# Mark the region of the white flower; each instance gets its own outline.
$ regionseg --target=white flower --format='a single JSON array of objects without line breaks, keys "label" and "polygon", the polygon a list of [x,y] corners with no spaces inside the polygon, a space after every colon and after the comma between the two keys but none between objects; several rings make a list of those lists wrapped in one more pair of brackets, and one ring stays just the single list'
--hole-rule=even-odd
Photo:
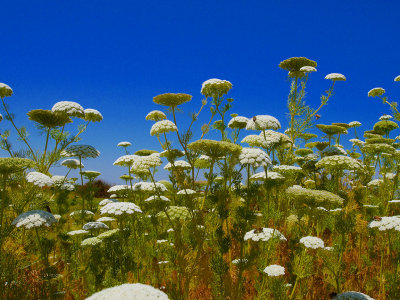
[{"label": "white flower", "polygon": [[100,152],[92,146],[88,145],[71,145],[61,152],[61,156],[68,157],[73,157],[90,158],[88,157],[94,158],[98,157],[100,154]]},{"label": "white flower", "polygon": [[183,160],[178,160],[174,162],[173,165],[170,162],[165,165],[164,169],[168,170],[172,170],[173,168],[182,169],[191,169],[191,165],[187,162]]},{"label": "white flower", "polygon": [[242,259],[236,259],[232,260],[232,263],[235,264],[244,264],[248,262],[248,259],[244,258]]},{"label": "white flower", "polygon": [[[285,178],[280,174],[276,172],[272,171],[268,171],[267,174],[267,179],[270,180],[280,180]],[[265,171],[264,171],[257,173],[251,176],[250,179],[253,180],[266,180],[266,176]]]},{"label": "white flower", "polygon": [[7,85],[8,84],[0,83],[0,98],[5,98],[3,97],[11,96],[13,92],[13,90]]},{"label": "white flower", "polygon": [[113,236],[120,231],[118,230],[120,229],[112,229],[114,230],[109,230],[102,233],[97,236],[97,238],[101,239],[105,239],[109,238]]},{"label": "white flower", "polygon": [[257,115],[249,120],[246,126],[247,131],[248,130],[261,130],[272,129],[276,130],[281,128],[281,124],[280,123],[275,117],[268,115]]},{"label": "white flower", "polygon": [[84,117],[86,121],[97,122],[99,122],[103,120],[103,116],[102,115],[98,110],[92,109],[85,109],[84,112]]},{"label": "white flower", "polygon": [[164,133],[176,131],[178,131],[177,126],[172,122],[168,120],[157,121],[151,128],[150,133],[151,136],[158,135]]},{"label": "white flower", "polygon": [[258,147],[267,148],[269,147],[269,143],[263,138],[258,135],[248,135],[242,139],[241,143],[246,143],[253,147]]},{"label": "white flower", "polygon": [[400,216],[392,216],[388,217],[381,217],[381,219],[379,220],[374,220],[369,223],[368,227],[371,228],[378,228],[379,232],[380,231],[392,230],[393,229],[397,231],[400,231]]},{"label": "white flower", "polygon": [[328,156],[323,158],[319,161],[316,163],[315,167],[319,169],[319,168],[323,168],[331,170],[356,170],[362,168],[362,166],[360,162],[353,158],[341,155],[335,155],[331,156]]},{"label": "white flower", "polygon": [[215,79],[209,79],[202,83],[201,94],[205,95],[207,97],[220,97],[225,94],[227,94],[230,89],[232,88],[232,84],[229,81],[217,79],[213,78]]},{"label": "white flower", "polygon": [[97,237],[90,237],[92,238],[88,238],[82,241],[81,244],[82,247],[87,246],[94,246],[102,243],[102,240]]},{"label": "white flower", "polygon": [[157,200],[167,201],[167,202],[171,200],[164,196],[160,196],[154,195],[149,197],[144,201],[147,202]]},{"label": "white flower", "polygon": [[61,102],[57,102],[52,108],[52,112],[61,112],[65,113],[69,116],[78,117],[83,117],[84,115],[84,111],[83,107],[79,104],[75,102],[69,101],[59,101]]},{"label": "white flower", "polygon": [[110,203],[104,206],[100,209],[100,214],[104,214],[117,215],[115,216],[126,214],[132,214],[136,212],[140,212],[141,214],[142,210],[136,204],[129,202],[117,202],[113,203]]},{"label": "white flower", "polygon": [[11,223],[17,227],[21,227],[22,226],[28,229],[32,228],[36,228],[44,226],[48,227],[57,222],[57,219],[50,213],[46,211],[38,210],[33,210],[21,214]]},{"label": "white flower", "polygon": [[[80,167],[80,164],[79,160],[75,159],[67,159],[63,161],[62,160],[61,165],[62,165],[68,168],[72,169],[76,169]],[[81,168],[84,168],[83,162],[81,165]]]},{"label": "white flower", "polygon": [[358,139],[350,139],[349,141],[355,145],[361,147],[365,145],[365,142]]},{"label": "white flower", "polygon": [[303,171],[301,167],[288,165],[278,165],[280,166],[275,166],[273,167],[273,171],[274,171],[287,176],[291,176],[292,175],[301,173]]},{"label": "white flower", "polygon": [[165,114],[165,113],[161,112],[163,111],[157,110],[153,110],[146,115],[145,119],[148,120],[156,121],[165,120],[167,118]]},{"label": "white flower", "polygon": [[195,191],[191,189],[183,189],[179,191],[178,190],[177,195],[191,195],[196,194],[196,191]]},{"label": "white flower", "polygon": [[31,172],[26,175],[26,179],[27,181],[32,183],[37,186],[41,187],[48,186],[52,186],[54,183],[52,179],[48,176],[42,173],[38,172]]},{"label": "white flower", "polygon": [[400,82],[400,75],[399,75],[395,77],[394,80],[396,82]]},{"label": "white flower", "polygon": [[148,156],[140,156],[135,160],[134,161],[132,165],[132,169],[145,169],[154,168],[161,165],[163,163],[162,162],[159,156],[159,153],[154,153]]},{"label": "white flower", "polygon": [[128,167],[126,166],[131,166],[135,160],[139,158],[139,156],[137,155],[124,155],[120,157],[112,164],[114,165]]},{"label": "white flower", "polygon": [[321,239],[317,237],[309,236],[307,236],[300,239],[300,243],[301,243],[307,248],[317,249],[318,248],[324,248],[324,241]]},{"label": "white flower", "polygon": [[315,72],[317,71],[315,67],[309,66],[304,66],[300,68],[300,71],[303,72]]},{"label": "white flower", "polygon": [[340,155],[347,156],[347,153],[343,148],[335,146],[329,146],[331,147],[327,147],[321,152],[322,154],[322,156],[327,156]]},{"label": "white flower", "polygon": [[383,184],[383,179],[374,179],[370,181],[367,185],[369,187],[377,187]]},{"label": "white flower", "polygon": [[85,300],[109,300],[113,299],[118,300],[169,300],[168,296],[163,292],[149,285],[138,283],[133,284],[124,284],[105,289],[90,296]]},{"label": "white flower", "polygon": [[77,235],[80,235],[89,233],[89,231],[85,230],[77,230],[68,232],[66,233],[71,236]]},{"label": "white flower", "polygon": [[103,206],[110,203],[118,202],[118,200],[114,199],[104,199],[99,202],[99,206]]},{"label": "white flower", "polygon": [[272,277],[281,276],[285,275],[285,268],[279,265],[277,265],[273,264],[275,265],[270,265],[265,268],[264,271],[268,276]]},{"label": "white flower", "polygon": [[373,300],[375,299],[367,295],[359,292],[352,291],[348,291],[348,292],[341,293],[337,295],[334,299],[337,300]]},{"label": "white flower", "polygon": [[389,203],[396,204],[396,203],[400,203],[400,200],[391,200],[387,202]]},{"label": "white flower", "polygon": [[242,129],[246,127],[249,120],[248,118],[241,116],[236,116],[229,121],[228,126],[229,128],[236,129],[234,128]]},{"label": "white flower", "polygon": [[258,167],[262,166],[265,167],[271,164],[271,160],[267,153],[260,149],[256,148],[249,148],[245,147],[247,148],[242,148],[241,155],[240,153],[239,158],[240,164],[245,165],[250,165],[254,167]]},{"label": "white flower", "polygon": [[353,121],[348,124],[350,127],[358,127],[362,125],[360,122],[356,121]]},{"label": "white flower", "polygon": [[94,215],[94,213],[88,210],[76,210],[78,211],[74,211],[70,213],[70,215],[71,217],[77,215],[85,214],[86,215]]},{"label": "white flower", "polygon": [[389,120],[393,118],[393,116],[386,114],[384,115],[382,115],[379,119],[379,120],[384,121],[385,120]]},{"label": "white flower", "polygon": [[127,185],[116,185],[111,187],[106,191],[109,193],[115,193],[122,192],[126,191],[131,190],[131,187]]},{"label": "white flower", "polygon": [[325,79],[329,80],[338,81],[346,81],[346,77],[342,74],[338,73],[330,73],[325,76]]},{"label": "white flower", "polygon": [[137,182],[139,183],[135,183],[133,187],[133,191],[139,191],[154,192],[157,190],[160,192],[166,192],[167,190],[167,188],[162,184],[158,182],[155,183],[155,184],[151,182]]},{"label": "white flower", "polygon": [[120,147],[126,147],[131,146],[131,143],[127,141],[121,141],[123,142],[119,142],[117,146]]},{"label": "white flower", "polygon": [[245,241],[250,239],[254,241],[267,241],[272,238],[276,237],[280,239],[281,240],[286,241],[286,239],[278,230],[270,228],[261,228],[261,230],[254,229],[250,231],[245,234],[244,239]]},{"label": "white flower", "polygon": [[117,220],[111,217],[102,217],[98,219],[95,221],[100,222],[111,222]]},{"label": "white flower", "polygon": [[83,229],[85,230],[100,229],[109,229],[109,227],[105,224],[100,221],[95,221],[97,222],[89,222],[83,225]]},{"label": "white flower", "polygon": [[386,92],[385,89],[384,89],[380,87],[378,87],[371,89],[368,93],[368,97],[379,97],[381,96]]}]

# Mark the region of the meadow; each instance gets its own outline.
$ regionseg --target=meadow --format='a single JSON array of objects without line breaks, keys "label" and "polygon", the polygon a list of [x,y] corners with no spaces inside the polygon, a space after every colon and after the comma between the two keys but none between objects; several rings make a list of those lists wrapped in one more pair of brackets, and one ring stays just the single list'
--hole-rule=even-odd
[{"label": "meadow", "polygon": [[[374,87],[364,93],[388,108],[387,115],[377,116],[372,128],[365,128],[358,120],[342,124],[339,113],[337,123],[322,124],[318,118],[335,96],[335,90],[346,84],[346,75],[335,73],[326,74],[326,90],[321,93],[319,107],[311,107],[306,100],[307,82],[318,75],[316,62],[304,57],[292,57],[281,62],[282,80],[288,77],[287,111],[280,116],[272,116],[266,111],[254,116],[242,116],[235,112],[235,100],[228,96],[233,84],[227,80],[209,79],[201,85],[202,103],[190,103],[193,96],[183,93],[167,93],[154,96],[153,102],[160,107],[143,117],[143,122],[151,123],[150,135],[159,142],[159,149],[138,149],[128,141],[121,141],[116,149],[114,165],[121,168],[120,184],[109,187],[105,195],[99,193],[99,172],[84,168],[86,160],[101,159],[101,145],[84,144],[84,134],[104,118],[99,111],[71,101],[56,102],[51,109],[38,109],[27,112],[27,118],[34,123],[43,140],[42,149],[35,148],[26,128],[18,125],[12,112],[12,87],[0,83],[0,95],[2,102],[0,177],[0,299],[335,299],[400,299],[400,207],[399,186],[400,156],[399,113],[397,103],[390,100],[384,88]],[[191,123],[181,127],[178,113],[186,102],[192,105]],[[62,166],[65,174],[52,174],[53,166]],[[208,123],[199,124],[199,115],[208,115]],[[72,178],[70,171],[80,175]]]}]

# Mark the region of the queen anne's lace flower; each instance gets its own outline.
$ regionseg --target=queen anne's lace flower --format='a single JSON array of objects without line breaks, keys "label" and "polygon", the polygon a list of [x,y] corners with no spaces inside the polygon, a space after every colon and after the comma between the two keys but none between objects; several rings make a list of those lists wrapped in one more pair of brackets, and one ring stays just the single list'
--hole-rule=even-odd
[{"label": "queen anne's lace flower", "polygon": [[90,170],[86,170],[81,172],[80,172],[85,178],[92,179],[97,177],[101,175],[101,173],[97,171]]},{"label": "queen anne's lace flower", "polygon": [[147,120],[157,121],[164,120],[167,118],[165,114],[161,111],[159,110],[155,110],[148,113],[145,118]]},{"label": "queen anne's lace flower", "polygon": [[124,284],[117,286],[105,289],[101,291],[94,294],[85,300],[106,300],[110,299],[127,300],[169,300],[168,296],[163,292],[149,285],[138,283],[133,284]]},{"label": "queen anne's lace flower", "polygon": [[362,167],[361,163],[354,159],[350,157],[339,155],[335,155],[331,156],[328,156],[323,158],[314,165],[318,168],[324,168],[330,170],[357,170],[361,168],[363,168]]},{"label": "queen anne's lace flower", "polygon": [[380,87],[378,87],[371,89],[368,93],[368,97],[378,97],[382,96],[385,92],[385,89],[384,89]]},{"label": "queen anne's lace flower", "polygon": [[105,224],[100,221],[97,221],[93,222],[89,222],[83,225],[83,229],[85,230],[102,229],[109,229],[109,227]]},{"label": "queen anne's lace flower", "polygon": [[85,215],[93,215],[95,214],[91,211],[87,210],[76,210],[78,211],[74,211],[70,213],[70,215],[71,217],[76,215],[80,215],[84,214]]},{"label": "queen anne's lace flower", "polygon": [[143,170],[157,167],[161,165],[163,163],[162,162],[159,156],[159,153],[153,153],[153,154],[146,156],[142,156],[136,157],[138,158],[134,160],[132,165],[132,169],[141,169]]},{"label": "queen anne's lace flower", "polygon": [[346,81],[346,77],[342,74],[338,73],[330,73],[325,76],[325,79],[329,80],[338,81]]},{"label": "queen anne's lace flower", "polygon": [[191,169],[191,165],[187,162],[182,160],[178,160],[174,162],[173,165],[171,163],[167,163],[164,168],[164,169],[168,170],[172,170],[173,168],[182,169]]},{"label": "queen anne's lace flower", "polygon": [[280,123],[275,117],[268,115],[257,115],[249,120],[246,126],[247,131],[248,130],[261,130],[272,129],[276,130],[281,128],[281,124]]},{"label": "queen anne's lace flower", "polygon": [[321,239],[317,237],[309,236],[307,236],[300,239],[300,243],[304,245],[306,248],[310,248],[314,249],[321,248],[323,249],[325,247],[324,245],[324,241]]},{"label": "queen anne's lace flower", "polygon": [[217,79],[210,79],[202,83],[201,94],[202,94],[207,97],[220,97],[223,95],[227,94],[232,87],[232,85],[229,81]]},{"label": "queen anne's lace flower", "polygon": [[277,276],[281,276],[285,275],[285,268],[279,265],[277,265],[273,264],[275,265],[270,265],[268,266],[263,270],[268,276],[273,277]]},{"label": "queen anne's lace flower", "polygon": [[[171,206],[167,209],[167,213],[169,217],[173,220],[182,220],[187,219],[191,216],[190,215],[188,208],[184,206]],[[157,214],[158,217],[167,218],[167,216],[165,212],[161,212]]]},{"label": "queen anne's lace flower", "polygon": [[82,159],[87,158],[95,158],[99,156],[100,152],[92,146],[88,145],[71,145],[61,152],[61,156],[68,157],[81,157]]},{"label": "queen anne's lace flower", "polygon": [[[80,167],[80,163],[79,160],[75,159],[67,159],[63,161],[62,160],[61,165],[71,169],[76,169]],[[81,168],[84,168],[83,162],[81,165]]]},{"label": "queen anne's lace flower", "polygon": [[69,101],[59,101],[61,102],[57,102],[52,108],[52,112],[60,112],[65,113],[69,116],[78,117],[84,117],[84,111],[83,107],[79,104],[75,102]]},{"label": "queen anne's lace flower", "polygon": [[110,203],[118,202],[118,200],[114,199],[104,199],[99,202],[99,206],[103,206]]},{"label": "queen anne's lace flower", "polygon": [[322,156],[327,156],[340,155],[347,156],[347,152],[342,148],[337,146],[326,147],[321,153],[322,153]]},{"label": "queen anne's lace flower", "polygon": [[311,72],[315,72],[318,70],[314,67],[310,66],[304,66],[300,68],[300,71],[303,72],[308,72],[306,73]]},{"label": "queen anne's lace flower", "polygon": [[278,238],[281,240],[286,241],[286,239],[278,230],[270,228],[261,228],[261,230],[254,229],[250,231],[245,234],[244,239],[245,241],[251,239],[249,240],[258,241],[267,241],[272,238]]},{"label": "queen anne's lace flower", "polygon": [[32,183],[37,186],[41,187],[48,186],[52,186],[54,183],[52,179],[48,176],[42,173],[38,172],[31,172],[26,175],[26,179],[27,181]]},{"label": "queen anne's lace flower", "polygon": [[151,136],[158,135],[169,132],[178,131],[177,126],[172,122],[168,120],[157,121],[151,128],[150,133]]},{"label": "queen anne's lace flower", "polygon": [[241,143],[246,143],[253,147],[256,147],[269,148],[270,144],[263,138],[258,135],[248,135],[242,139]]},{"label": "queen anne's lace flower", "polygon": [[102,240],[97,237],[90,237],[92,238],[88,238],[82,241],[81,244],[82,247],[89,246],[94,246],[98,245],[102,243]]},{"label": "queen anne's lace flower", "polygon": [[127,141],[124,141],[120,142],[116,145],[119,147],[127,147],[133,145],[129,142]]},{"label": "queen anne's lace flower", "polygon": [[370,182],[368,182],[367,186],[370,187],[377,187],[383,184],[383,179],[375,179],[371,180]]},{"label": "queen anne's lace flower", "polygon": [[371,228],[376,228],[380,231],[392,230],[393,229],[397,231],[400,231],[400,216],[391,216],[389,217],[381,217],[381,219],[379,220],[374,220],[369,223],[368,227]]},{"label": "queen anne's lace flower", "polygon": [[116,185],[114,186],[113,186],[106,191],[109,193],[121,193],[126,191],[131,190],[131,187],[127,185]]},{"label": "queen anne's lace flower", "polygon": [[106,239],[112,237],[119,232],[119,229],[112,229],[114,230],[109,230],[102,233],[97,236],[97,238],[102,239]]},{"label": "queen anne's lace flower", "polygon": [[357,127],[361,126],[362,124],[360,122],[356,121],[353,121],[348,124],[350,127],[350,128]]},{"label": "queen anne's lace flower", "polygon": [[262,166],[265,167],[271,164],[271,160],[267,153],[260,149],[256,148],[242,148],[242,151],[239,157],[240,164],[245,165],[250,165],[254,167],[258,167]]},{"label": "queen anne's lace flower", "polygon": [[89,233],[89,231],[85,230],[75,230],[73,231],[67,232],[68,235],[73,236],[77,235],[81,235]]},{"label": "queen anne's lace flower", "polygon": [[137,155],[124,155],[120,157],[112,164],[114,165],[127,167],[132,165],[135,160],[139,158],[139,156]]},{"label": "queen anne's lace flower", "polygon": [[195,191],[191,189],[183,189],[179,191],[178,190],[177,195],[191,195],[196,194],[196,191]]},{"label": "queen anne's lace flower", "polygon": [[382,115],[379,119],[379,120],[383,121],[392,119],[393,117],[393,116],[386,114],[384,115]]},{"label": "queen anne's lace flower", "polygon": [[323,190],[316,190],[304,188],[298,185],[294,185],[286,189],[286,193],[289,198],[295,201],[297,205],[302,206],[305,204],[315,207],[322,205],[331,207],[332,206],[338,206],[342,204],[344,200],[339,196],[330,192]]},{"label": "queen anne's lace flower", "polygon": [[241,129],[245,128],[249,120],[248,118],[241,116],[236,116],[231,119],[228,124],[228,127],[234,129]]},{"label": "queen anne's lace flower", "polygon": [[97,122],[99,122],[103,120],[103,116],[102,115],[98,110],[92,109],[85,109],[84,112],[84,117],[86,121]]},{"label": "queen anne's lace flower", "polygon": [[283,165],[278,165],[280,166],[275,166],[273,167],[273,171],[280,173],[282,175],[290,177],[295,176],[298,174],[300,174],[304,171],[303,170],[302,168],[297,166]]},{"label": "queen anne's lace flower", "polygon": [[0,84],[0,98],[8,97],[12,95],[13,91],[7,84],[1,83]]},{"label": "queen anne's lace flower", "polygon": [[38,210],[33,210],[21,214],[11,223],[17,227],[24,227],[27,229],[36,228],[44,226],[49,227],[54,223],[58,222],[57,221],[53,214],[50,213],[46,211]]},{"label": "queen anne's lace flower", "polygon": [[168,197],[162,196],[154,195],[149,197],[144,201],[146,202],[158,200],[166,201],[168,202],[171,200],[167,198]]},{"label": "queen anne's lace flower", "polygon": [[252,180],[283,180],[284,178],[282,175],[277,172],[272,171],[268,171],[267,174],[267,178],[265,172],[265,171],[254,174],[249,178]]},{"label": "queen anne's lace flower", "polygon": [[365,145],[365,142],[358,139],[350,139],[349,141],[355,145],[361,147]]},{"label": "queen anne's lace flower", "polygon": [[142,210],[136,204],[129,202],[114,202],[116,203],[111,203],[107,204],[101,208],[100,209],[100,213],[103,214],[107,214],[119,216],[119,215],[128,214],[132,214],[136,212],[140,212],[141,214]]},{"label": "queen anne's lace flower", "polygon": [[155,184],[151,182],[137,182],[139,183],[135,183],[133,187],[133,191],[137,191],[154,192],[157,190],[160,192],[166,192],[167,190],[167,189],[162,183],[156,182]]},{"label": "queen anne's lace flower", "polygon": [[348,291],[346,292],[338,294],[335,298],[332,299],[339,300],[373,300],[375,299],[367,295],[359,292],[352,291]]},{"label": "queen anne's lace flower", "polygon": [[98,219],[95,221],[100,222],[111,222],[117,220],[111,217],[102,217]]}]

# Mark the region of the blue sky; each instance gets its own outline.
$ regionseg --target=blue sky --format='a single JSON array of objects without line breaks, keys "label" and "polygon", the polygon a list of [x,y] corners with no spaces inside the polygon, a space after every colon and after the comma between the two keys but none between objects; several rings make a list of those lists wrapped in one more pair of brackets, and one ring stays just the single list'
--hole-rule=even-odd
[{"label": "blue sky", "polygon": [[[348,80],[337,84],[334,96],[321,113],[321,123],[359,121],[363,123],[362,129],[367,131],[382,114],[390,112],[380,101],[367,97],[367,91],[376,86],[383,86],[392,100],[400,97],[400,84],[392,81],[400,72],[400,43],[398,36],[400,3],[396,1],[296,1],[58,1],[15,1],[2,2],[1,66],[0,82],[8,83],[14,90],[14,95],[6,100],[17,117],[17,124],[30,126],[31,140],[39,147],[45,138],[37,134],[27,121],[26,113],[32,109],[50,109],[56,101],[77,101],[85,108],[96,108],[104,115],[104,121],[89,127],[81,143],[93,145],[102,152],[100,158],[86,161],[86,168],[103,172],[102,178],[116,184],[123,171],[111,163],[124,152],[116,146],[118,142],[126,140],[133,143],[132,152],[143,148],[160,150],[157,140],[149,135],[152,123],[143,119],[150,110],[159,109],[151,100],[155,95],[167,92],[183,92],[193,95],[193,100],[181,108],[185,111],[178,116],[178,123],[184,128],[191,112],[199,108],[202,98],[200,94],[201,83],[210,78],[228,79],[234,86],[229,95],[235,99],[232,111],[248,117],[259,114],[272,114],[286,126],[286,102],[289,86],[286,72],[278,68],[279,62],[293,56],[305,56],[318,62],[318,72],[311,75],[308,87],[307,102],[318,107],[320,94],[330,85],[323,77],[330,72],[344,73]],[[207,109],[199,122],[198,129],[210,114]],[[4,120],[0,125],[0,131],[10,127]],[[58,168],[53,172],[59,176],[64,173],[64,168]]]}]

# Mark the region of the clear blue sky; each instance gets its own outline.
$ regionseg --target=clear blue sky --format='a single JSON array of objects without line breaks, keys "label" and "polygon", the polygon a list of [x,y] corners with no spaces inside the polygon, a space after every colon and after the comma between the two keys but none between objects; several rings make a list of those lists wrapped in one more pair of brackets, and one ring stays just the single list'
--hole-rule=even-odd
[{"label": "clear blue sky", "polygon": [[[400,84],[393,82],[393,78],[400,74],[399,1],[207,1],[72,1],[13,1],[2,1],[1,34],[1,82],[9,84],[14,90],[14,96],[7,100],[20,125],[28,124],[26,114],[31,109],[50,109],[55,102],[63,100],[76,101],[86,108],[96,108],[104,115],[104,121],[90,126],[84,135],[82,143],[91,144],[102,152],[100,158],[86,161],[86,168],[103,172],[102,178],[115,183],[123,172],[111,163],[123,153],[115,144],[125,140],[133,142],[132,151],[144,148],[160,150],[156,140],[148,135],[152,122],[143,119],[150,110],[159,109],[152,101],[152,96],[167,92],[182,92],[194,95],[192,102],[182,107],[186,112],[179,115],[179,121],[185,127],[189,113],[198,108],[202,99],[200,93],[201,83],[210,78],[228,79],[234,86],[229,95],[235,99],[233,111],[248,117],[259,114],[272,114],[286,126],[286,102],[289,86],[285,71],[278,68],[279,62],[293,56],[305,56],[318,62],[318,72],[311,75],[307,97],[308,104],[318,106],[320,93],[330,85],[324,78],[327,73],[336,72],[343,73],[349,80],[337,84],[335,95],[321,113],[321,123],[359,121],[363,123],[361,129],[366,130],[383,114],[390,112],[380,101],[367,97],[368,90],[377,86],[383,86],[393,101],[400,97]],[[44,138],[31,129],[31,139],[42,142]],[[3,121],[0,125],[0,131],[10,126]],[[54,173],[62,175],[65,169],[59,168]],[[203,120],[209,116],[207,110]]]}]

